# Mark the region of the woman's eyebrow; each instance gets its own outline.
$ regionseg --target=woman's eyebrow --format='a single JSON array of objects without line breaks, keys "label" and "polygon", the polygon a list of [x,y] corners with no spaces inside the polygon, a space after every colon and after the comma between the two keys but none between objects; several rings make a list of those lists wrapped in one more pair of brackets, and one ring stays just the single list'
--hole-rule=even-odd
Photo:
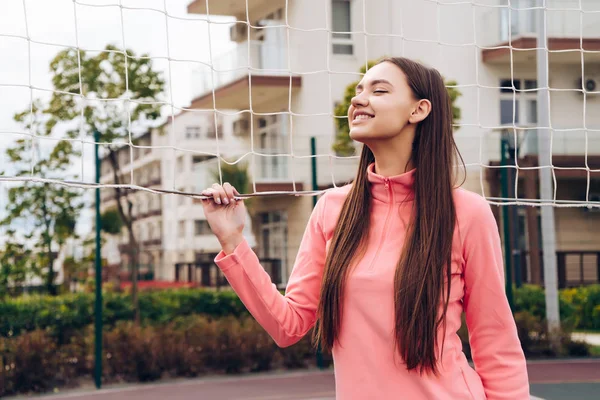
[{"label": "woman's eyebrow", "polygon": [[[388,81],[384,79],[376,79],[371,81],[370,80],[370,85],[373,86],[377,85],[378,84],[387,84],[393,87],[393,85]],[[356,90],[359,90],[363,89],[363,85],[360,83],[356,86]]]}]

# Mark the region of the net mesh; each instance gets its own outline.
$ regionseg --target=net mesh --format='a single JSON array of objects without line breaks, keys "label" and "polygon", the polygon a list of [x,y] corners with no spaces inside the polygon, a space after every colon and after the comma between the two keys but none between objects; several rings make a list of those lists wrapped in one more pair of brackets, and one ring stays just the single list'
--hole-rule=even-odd
[{"label": "net mesh", "polygon": [[[0,180],[16,184],[28,181],[45,182],[82,188],[117,187],[163,194],[176,194],[199,197],[200,185],[179,187],[177,155],[213,158],[221,181],[223,166],[249,163],[252,186],[248,196],[315,195],[325,190],[310,190],[309,163],[314,158],[319,160],[319,184],[334,187],[352,177],[347,168],[359,157],[338,155],[333,150],[336,120],[347,117],[334,115],[334,104],[343,100],[342,87],[360,78],[359,68],[384,55],[396,55],[419,59],[439,69],[461,95],[457,103],[463,116],[455,121],[457,142],[466,160],[469,188],[482,193],[491,204],[600,208],[600,162],[600,122],[596,111],[600,95],[600,47],[597,42],[600,8],[595,1],[441,0],[324,2],[283,0],[270,16],[258,14],[255,1],[239,2],[237,20],[220,16],[222,4],[212,1],[63,1],[57,8],[61,26],[44,21],[40,10],[49,10],[40,1],[10,1],[0,36],[8,48],[6,60],[19,61],[18,71],[5,62],[0,80],[1,142],[10,144],[21,137],[31,141],[30,174],[13,174],[8,166]],[[86,109],[111,103],[118,107],[126,134],[113,140],[97,142],[101,149],[114,144],[127,149],[126,165],[136,165],[135,152],[156,151],[172,179],[165,179],[158,188],[143,183],[134,168],[129,168],[123,183],[94,183],[93,133],[84,126]],[[83,54],[117,53],[123,55],[125,92],[115,98],[88,95],[84,82]],[[79,114],[65,124],[78,134],[68,136],[66,127],[46,136],[36,131],[34,102],[37,98],[48,99],[57,92],[71,97],[78,104]],[[82,152],[75,170],[41,176],[34,171],[35,149],[62,141],[73,142]],[[129,85],[131,60],[147,58],[156,63],[166,81],[165,91],[151,98],[133,98]],[[67,49],[77,52],[76,81],[67,91],[56,89],[48,79],[46,55]],[[215,134],[210,146],[182,146],[176,134],[186,128],[180,121],[185,114],[205,117],[203,127]],[[149,125],[142,126],[131,118],[135,106],[160,105],[163,119],[154,124],[156,131],[167,132],[166,139],[142,143],[138,138]],[[520,183],[527,172],[548,169],[552,172],[553,196],[551,200],[526,196]],[[493,195],[490,186],[495,170],[515,170],[510,196]],[[277,107],[259,106],[267,84],[260,77],[278,78]],[[545,66],[551,84],[542,87],[536,83],[535,52],[544,51],[550,61]],[[223,133],[247,117],[248,123],[240,128],[249,139],[234,145]],[[551,144],[550,164],[538,164],[537,134]],[[545,43],[537,44],[535,14],[540,10],[544,12]],[[571,178],[585,181],[584,190],[574,194],[573,189],[562,190],[560,183]],[[10,121],[13,113],[29,106],[28,123],[16,125]],[[538,122],[537,109],[539,101],[547,102],[550,112],[548,123]],[[259,190],[259,182],[290,182],[286,190]],[[302,121],[308,118],[321,123],[322,128],[313,133],[302,132]],[[309,106],[310,98],[322,100],[330,109],[317,111]],[[316,136],[319,143],[317,154],[309,154],[309,136]],[[105,14],[114,18],[109,26],[89,21]],[[193,90],[181,94],[181,70]],[[231,95],[225,93],[237,82],[245,82],[245,88]],[[310,50],[325,37],[324,53]],[[243,102],[225,101],[226,96],[248,97]],[[107,50],[99,42],[114,43],[115,49]],[[508,161],[499,160],[504,144]],[[385,23],[374,23],[376,16],[385,17]],[[152,28],[143,28],[142,19],[147,19]],[[273,117],[273,126],[260,126]],[[236,38],[237,44],[228,43],[228,36]],[[324,85],[305,84],[317,80]]]}]

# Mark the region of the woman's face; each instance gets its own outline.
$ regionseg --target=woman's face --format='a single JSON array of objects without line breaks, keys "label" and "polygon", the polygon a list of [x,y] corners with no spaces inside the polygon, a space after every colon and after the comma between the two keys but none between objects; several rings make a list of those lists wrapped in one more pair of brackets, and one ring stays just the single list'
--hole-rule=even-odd
[{"label": "woman's face", "polygon": [[355,96],[352,100],[348,112],[348,117],[350,130],[349,134],[352,139],[367,144],[373,141],[390,139],[400,134],[407,125],[415,122],[414,114],[419,112],[420,101],[415,98],[407,82],[405,74],[400,68],[389,62],[383,62],[369,69],[357,86]]}]

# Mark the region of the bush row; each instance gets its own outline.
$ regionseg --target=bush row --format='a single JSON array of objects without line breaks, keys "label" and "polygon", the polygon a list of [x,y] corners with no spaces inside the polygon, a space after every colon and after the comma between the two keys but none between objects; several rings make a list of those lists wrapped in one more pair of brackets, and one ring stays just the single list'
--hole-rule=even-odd
[{"label": "bush row", "polygon": [[[600,284],[559,290],[559,306],[562,325],[569,330],[573,329],[582,330],[600,330]],[[542,319],[546,319],[545,302],[545,293],[542,287],[531,285],[526,285],[515,290],[514,297],[515,313],[526,311],[534,316]]]},{"label": "bush row", "polygon": [[[295,345],[285,348],[279,348],[265,331],[249,316],[212,318],[196,315],[187,317],[180,317],[169,323],[161,325],[136,326],[130,322],[119,322],[105,332],[103,338],[103,382],[142,382],[174,377],[195,377],[199,375],[264,371],[272,369],[305,368],[315,364],[315,353],[310,340],[310,333]],[[0,338],[0,397],[11,394],[30,392],[43,392],[62,387],[76,386],[84,379],[91,379],[94,365],[93,326],[89,325],[75,335],[71,336],[68,343],[58,344],[57,339],[47,331],[36,330],[11,338]],[[326,365],[331,363],[330,357],[325,355]]]},{"label": "bush row", "polygon": [[[94,295],[90,293],[78,293],[54,297],[37,295],[6,299],[0,302],[0,336],[5,337],[15,336],[25,332],[41,329],[48,331],[62,344],[67,342],[72,334],[93,322],[94,308]],[[247,311],[235,293],[229,290],[217,291],[202,289],[181,289],[177,290],[142,291],[139,295],[142,325],[164,324],[180,317],[198,314],[212,317],[235,316],[247,315]],[[560,290],[560,311],[563,325],[570,329],[579,329],[600,330],[600,285]],[[112,328],[120,321],[132,321],[133,313],[130,294],[106,291],[103,296],[103,319],[105,326]],[[545,319],[545,301],[543,288],[531,285],[527,285],[515,290],[515,312],[526,311],[536,317]]]},{"label": "bush row", "polygon": [[[6,299],[0,302],[0,336],[6,337],[15,336],[25,332],[37,330],[49,330],[50,334],[58,338],[59,344],[66,343],[73,333],[93,323],[94,311],[94,293],[78,293],[58,296],[33,295]],[[198,314],[213,317],[231,316],[235,317],[248,314],[246,309],[235,293],[230,290],[218,291],[198,289],[180,289],[176,290],[144,291],[139,292],[139,301],[141,318],[144,325],[163,324],[180,317]],[[103,324],[108,327],[114,327],[118,321],[129,321],[133,319],[133,311],[130,293],[106,292],[103,295]]]},{"label": "bush row", "polygon": [[[175,377],[194,377],[207,374],[239,373],[283,369],[305,368],[316,364],[315,352],[311,342],[312,331],[296,344],[286,348],[279,348],[258,323],[250,316],[212,318],[198,315],[177,318],[169,323],[143,326],[138,326],[128,322],[117,322],[114,327],[105,330],[103,337],[103,383],[142,382]],[[82,380],[91,380],[94,365],[93,326],[89,325],[70,337],[67,343],[60,344],[57,338],[47,330],[36,330],[13,337],[0,339],[0,397],[16,393],[43,392],[58,388],[78,386]],[[541,318],[527,312],[520,312],[515,315],[519,336],[527,358],[589,355],[590,347],[584,343],[571,341],[568,334],[561,333],[558,347],[551,346],[545,323]],[[459,332],[465,352],[470,359],[470,350],[465,323]],[[331,354],[324,354],[325,366],[332,365]]]}]

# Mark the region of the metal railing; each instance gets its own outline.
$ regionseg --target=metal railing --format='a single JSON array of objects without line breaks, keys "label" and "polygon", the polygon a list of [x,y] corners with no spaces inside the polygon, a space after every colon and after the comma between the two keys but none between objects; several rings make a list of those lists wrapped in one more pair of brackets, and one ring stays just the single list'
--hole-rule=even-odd
[{"label": "metal railing", "polygon": [[195,68],[192,72],[192,89],[194,98],[199,97],[248,75],[251,71],[251,75],[278,75],[289,76],[287,61],[287,50],[285,46],[278,46],[259,41],[252,40],[240,43],[231,50],[215,58],[212,63],[213,72],[208,66],[202,66]]}]

